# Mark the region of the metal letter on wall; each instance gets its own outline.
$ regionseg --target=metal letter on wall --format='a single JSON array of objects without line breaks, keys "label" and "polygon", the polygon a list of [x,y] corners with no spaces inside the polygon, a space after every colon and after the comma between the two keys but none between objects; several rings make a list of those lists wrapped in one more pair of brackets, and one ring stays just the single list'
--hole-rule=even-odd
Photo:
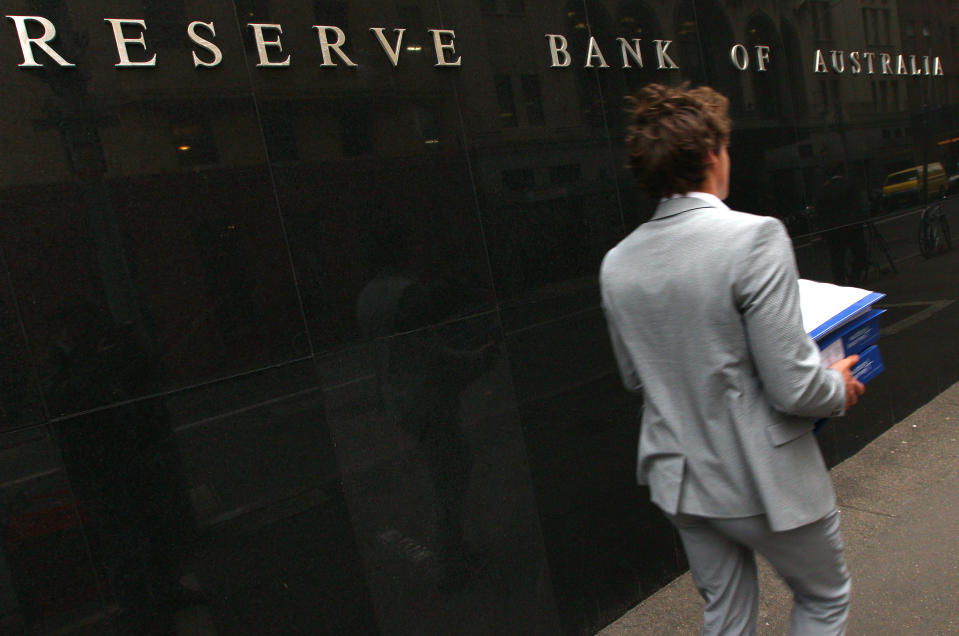
[{"label": "metal letter on wall", "polygon": [[[348,66],[353,67],[358,66],[342,51],[341,47],[346,43],[346,35],[338,26],[313,25],[313,29],[317,30],[323,61],[321,67],[334,67],[338,64],[332,60],[331,51],[336,54],[339,59]],[[336,41],[330,42],[329,37],[330,32],[334,35]]]},{"label": "metal letter on wall", "polygon": [[841,50],[831,50],[831,68],[837,73],[843,73],[845,70],[845,53]]},{"label": "metal letter on wall", "polygon": [[555,34],[546,34],[546,38],[548,39],[551,59],[551,67],[568,67],[571,63],[571,57],[567,49],[568,43],[564,36]]},{"label": "metal letter on wall", "polygon": [[898,54],[897,59],[896,75],[909,75],[908,70],[906,65],[905,58],[903,54]]},{"label": "metal letter on wall", "polygon": [[[278,62],[274,62],[269,59],[267,47],[274,47],[282,52],[282,44],[280,40],[279,34],[282,34],[282,26],[278,24],[249,23],[248,26],[253,29],[254,37],[259,59],[257,67],[288,67],[291,63],[291,58],[289,54],[283,61]],[[277,36],[275,40],[265,41],[264,32],[267,29],[277,31]]]},{"label": "metal letter on wall", "polygon": [[[437,62],[434,67],[461,66],[462,59],[459,55],[453,61],[448,61],[446,57],[446,50],[455,55],[455,49],[453,41],[456,33],[452,30],[436,29],[428,29],[433,37]],[[450,41],[444,41],[444,37],[448,37]]]},{"label": "metal letter on wall", "polygon": [[734,66],[741,71],[745,71],[749,65],[748,53],[744,45],[740,44],[735,44],[730,50],[730,59]]},{"label": "metal letter on wall", "polygon": [[404,34],[406,30],[405,28],[395,28],[393,32],[397,34],[397,38],[395,48],[391,47],[386,38],[383,27],[374,27],[369,30],[375,34],[378,41],[391,62],[393,67],[397,67]]},{"label": "metal letter on wall", "polygon": [[821,49],[817,49],[815,54],[814,71],[816,73],[828,73],[828,69],[825,62],[823,54]]},{"label": "metal letter on wall", "polygon": [[671,57],[667,54],[668,47],[672,44],[672,40],[654,40],[656,47],[656,52],[658,64],[658,69],[678,69],[679,67]]},{"label": "metal letter on wall", "polygon": [[213,67],[217,66],[221,63],[223,58],[222,51],[214,43],[199,36],[196,31],[197,27],[202,26],[206,28],[212,36],[216,35],[213,22],[207,23],[195,21],[188,24],[188,35],[191,41],[213,54],[213,61],[206,62],[200,59],[195,50],[192,54],[195,68],[200,67]]},{"label": "metal letter on wall", "polygon": [[[147,29],[144,20],[134,19],[108,19],[104,21],[111,24],[118,52],[119,60],[115,66],[118,67],[149,67],[156,66],[156,53],[148,61],[137,62],[131,61],[128,48],[128,44],[138,44],[147,50],[144,33]],[[123,35],[123,26],[127,24],[137,26],[142,29],[138,38],[129,38]]]},{"label": "metal letter on wall", "polygon": [[755,46],[757,61],[757,69],[760,71],[767,71],[767,65],[770,58],[769,54],[770,46],[766,45],[757,45]]},{"label": "metal letter on wall", "polygon": [[[54,24],[48,19],[38,16],[29,16],[7,15],[7,17],[15,23],[24,61],[18,66],[32,68],[44,66],[35,60],[32,47],[36,46],[43,51],[61,67],[72,67],[76,65],[67,61],[61,56],[48,44],[56,38],[56,30]],[[39,38],[30,38],[28,34],[26,24],[28,20],[36,22],[42,25],[45,30]]]},{"label": "metal letter on wall", "polygon": [[630,57],[636,62],[639,68],[643,68],[644,66],[641,51],[641,39],[632,39],[631,43],[624,38],[620,37],[616,39],[621,44],[621,53],[623,61],[623,68],[631,68],[630,61]]},{"label": "metal letter on wall", "polygon": [[856,74],[861,73],[862,68],[860,58],[860,51],[851,51],[849,55],[850,59],[850,67],[851,73]]},{"label": "metal letter on wall", "polygon": [[589,40],[587,59],[585,64],[585,68],[594,68],[594,58],[599,60],[599,68],[608,68],[609,66],[604,57],[595,37],[591,36]]},{"label": "metal letter on wall", "polygon": [[891,55],[888,53],[880,53],[881,68],[881,72],[883,75],[892,74],[891,61]]}]

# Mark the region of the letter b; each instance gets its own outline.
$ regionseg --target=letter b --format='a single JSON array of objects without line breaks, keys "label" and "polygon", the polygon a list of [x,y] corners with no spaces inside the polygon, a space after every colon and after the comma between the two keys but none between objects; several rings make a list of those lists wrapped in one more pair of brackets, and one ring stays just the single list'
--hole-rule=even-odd
[{"label": "letter b", "polygon": [[549,44],[551,60],[551,67],[568,67],[571,63],[571,57],[567,50],[568,44],[566,39],[563,35],[547,34],[545,37],[549,40]]}]

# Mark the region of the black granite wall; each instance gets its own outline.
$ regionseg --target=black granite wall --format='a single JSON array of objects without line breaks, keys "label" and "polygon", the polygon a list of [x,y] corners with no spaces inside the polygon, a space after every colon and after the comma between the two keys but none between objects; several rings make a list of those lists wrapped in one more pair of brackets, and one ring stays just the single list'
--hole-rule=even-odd
[{"label": "black granite wall", "polygon": [[[9,0],[0,23],[0,606],[0,633],[589,634],[603,626],[685,569],[679,541],[633,479],[639,402],[620,388],[598,303],[596,272],[602,255],[652,210],[623,167],[624,96],[651,81],[709,83],[730,96],[734,118],[731,207],[782,218],[794,236],[799,269],[809,278],[852,282],[887,293],[883,352],[889,367],[850,417],[830,423],[820,438],[827,461],[836,464],[959,377],[958,252],[922,255],[918,237],[922,204],[939,200],[954,229],[959,203],[951,197],[959,160],[959,15],[939,2],[831,2],[530,0],[431,1]],[[854,210],[817,207],[823,182],[838,169],[857,191]],[[922,187],[883,188],[888,174],[938,161],[946,175]],[[553,68],[548,34],[564,37],[571,65]],[[639,39],[642,69],[616,38]],[[741,43],[750,66],[740,71],[729,55]],[[110,18],[116,21],[130,65],[124,65]],[[757,46],[770,47],[763,72]]]}]

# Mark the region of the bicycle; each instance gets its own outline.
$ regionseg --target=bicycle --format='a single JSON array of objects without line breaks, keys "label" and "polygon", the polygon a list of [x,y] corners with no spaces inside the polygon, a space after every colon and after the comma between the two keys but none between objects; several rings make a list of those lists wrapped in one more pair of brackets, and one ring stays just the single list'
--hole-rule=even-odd
[{"label": "bicycle", "polygon": [[923,257],[928,259],[938,253],[948,251],[951,247],[951,236],[949,223],[942,209],[942,203],[938,202],[923,209],[920,219],[918,231],[918,239],[920,251]]},{"label": "bicycle", "polygon": [[871,271],[875,271],[876,276],[880,276],[886,272],[898,275],[898,269],[883,235],[879,231],[874,222],[870,220],[864,223],[864,229],[866,236],[866,265],[862,280],[864,281]]},{"label": "bicycle", "polygon": [[865,283],[867,279],[881,276],[887,273],[898,274],[898,269],[883,236],[872,220],[867,220],[861,223],[851,224],[845,227],[847,234],[848,247],[843,246],[833,258],[841,258],[839,279],[836,280],[837,284],[848,285],[859,285]]}]

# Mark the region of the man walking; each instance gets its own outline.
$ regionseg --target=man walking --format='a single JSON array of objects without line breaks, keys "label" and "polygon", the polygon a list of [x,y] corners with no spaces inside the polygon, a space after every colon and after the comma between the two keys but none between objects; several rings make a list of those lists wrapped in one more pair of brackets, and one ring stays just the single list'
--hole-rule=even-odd
[{"label": "man walking", "polygon": [[711,89],[649,85],[633,99],[628,139],[631,169],[642,187],[661,200],[653,216],[605,255],[600,274],[602,299],[620,372],[628,389],[642,392],[644,399],[637,477],[678,530],[687,553],[694,582],[706,602],[703,634],[755,634],[759,594],[754,551],[762,553],[792,588],[795,600],[790,629],[792,635],[843,634],[848,617],[850,588],[833,489],[812,429],[815,418],[840,415],[856,403],[864,388],[849,372],[857,357],[846,358],[829,369],[822,368],[819,350],[802,328],[795,261],[787,233],[779,220],[732,211],[721,202],[728,194],[730,164],[727,149],[730,131],[727,99]]}]

